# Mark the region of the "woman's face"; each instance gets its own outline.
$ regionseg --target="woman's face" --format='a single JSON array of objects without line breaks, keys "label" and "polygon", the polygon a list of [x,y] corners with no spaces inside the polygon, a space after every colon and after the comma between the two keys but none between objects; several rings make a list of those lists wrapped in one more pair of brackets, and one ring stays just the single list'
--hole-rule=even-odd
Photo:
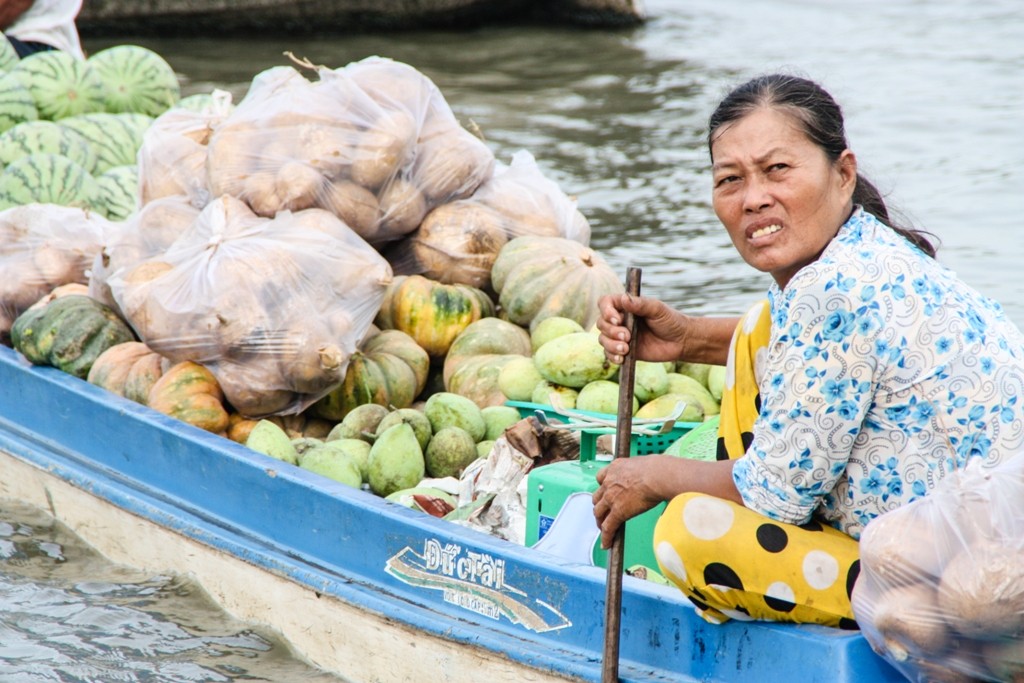
[{"label": "woman's face", "polygon": [[836,162],[830,162],[823,150],[808,138],[795,118],[783,111],[769,108],[760,108],[742,118],[722,126],[712,139],[713,207],[743,259],[754,268],[771,274],[781,288],[803,267],[816,260],[852,211],[852,191],[856,183],[856,159],[847,149]]}]

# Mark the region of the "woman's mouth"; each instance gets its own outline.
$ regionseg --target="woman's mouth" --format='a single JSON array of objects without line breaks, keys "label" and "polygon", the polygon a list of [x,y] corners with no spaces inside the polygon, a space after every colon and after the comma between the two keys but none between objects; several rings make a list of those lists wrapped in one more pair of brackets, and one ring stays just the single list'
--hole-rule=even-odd
[{"label": "woman's mouth", "polygon": [[779,224],[772,224],[758,229],[751,233],[750,238],[754,239],[772,234],[781,230],[782,226]]}]

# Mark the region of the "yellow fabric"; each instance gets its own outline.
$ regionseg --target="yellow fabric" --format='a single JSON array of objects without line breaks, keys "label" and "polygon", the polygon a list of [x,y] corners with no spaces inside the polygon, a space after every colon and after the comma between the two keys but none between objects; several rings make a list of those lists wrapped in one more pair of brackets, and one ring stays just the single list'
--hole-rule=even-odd
[{"label": "yellow fabric", "polygon": [[[817,520],[801,526],[776,522],[746,507],[704,494],[690,493],[673,498],[657,524],[654,536],[655,551],[662,573],[689,597],[702,617],[715,624],[733,618],[821,624],[843,628],[856,628],[850,604],[850,594],[859,569],[857,540]],[[750,442],[753,427],[759,409],[756,362],[769,343],[771,319],[766,300],[753,307],[741,321],[733,337],[726,382],[721,402],[718,459],[734,459],[742,456]]]}]

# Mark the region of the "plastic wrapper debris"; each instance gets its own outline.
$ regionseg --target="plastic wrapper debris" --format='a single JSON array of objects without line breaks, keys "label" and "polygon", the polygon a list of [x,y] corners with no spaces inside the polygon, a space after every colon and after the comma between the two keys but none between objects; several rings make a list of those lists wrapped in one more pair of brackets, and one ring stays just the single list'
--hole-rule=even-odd
[{"label": "plastic wrapper debris", "polygon": [[499,165],[493,175],[471,197],[438,206],[427,214],[419,228],[398,246],[386,252],[397,273],[418,274],[448,284],[465,284],[486,290],[490,288],[491,269],[502,247],[511,239],[527,235],[566,238],[588,246],[591,232],[588,221],[578,209],[576,201],[564,193],[555,182],[545,177],[530,152],[518,151],[509,166]]},{"label": "plastic wrapper debris", "polygon": [[97,253],[88,274],[89,295],[120,313],[119,308],[110,291],[107,281],[115,273],[122,269],[133,267],[142,261],[161,254],[182,234],[189,230],[201,212],[185,195],[174,195],[153,200],[142,207],[123,222],[114,224],[101,248]]},{"label": "plastic wrapper debris", "polygon": [[9,333],[15,319],[31,305],[58,286],[72,283],[87,284],[86,273],[115,224],[95,213],[78,208],[46,204],[28,204],[10,208],[0,212],[0,332],[0,341],[9,345]]},{"label": "plastic wrapper debris", "polygon": [[142,144],[138,153],[139,203],[141,207],[158,198],[183,195],[197,208],[203,208],[212,197],[206,170],[207,146],[215,127],[223,121],[232,110],[231,93],[216,89],[212,94],[209,106],[197,110],[180,107],[171,108],[155,119],[144,135]]},{"label": "plastic wrapper debris", "polygon": [[293,67],[274,67],[255,77],[247,95],[211,137],[207,162],[211,186],[215,195],[228,194],[243,200],[260,216],[271,217],[280,211],[320,207],[333,213],[375,247],[413,232],[433,207],[471,194],[493,172],[494,156],[484,143],[461,126],[434,83],[411,66],[373,56],[338,69],[315,68],[319,80],[311,81]]},{"label": "plastic wrapper debris", "polygon": [[946,477],[925,497],[868,522],[861,539],[861,571],[851,598],[856,619],[872,647],[891,662],[908,680],[918,682],[977,681],[1024,681],[1024,463],[1024,456],[1019,455],[995,467],[982,468],[979,459]]},{"label": "plastic wrapper debris", "polygon": [[479,459],[467,466],[461,475],[456,509],[444,519],[523,545],[526,537],[526,517],[527,475],[532,468],[554,462],[579,458],[580,446],[578,433],[543,425],[535,418],[530,417],[522,420],[508,428],[495,442],[488,457]]},{"label": "plastic wrapper debris", "polygon": [[331,213],[318,209],[279,213],[273,220],[255,215],[242,201],[225,195],[208,204],[191,227],[162,254],[115,273],[108,281],[114,299],[141,339],[155,351],[176,362],[190,360],[202,364],[214,374],[230,404],[245,417],[294,414],[300,412],[342,382],[350,357],[371,326],[392,276],[389,264],[367,243]]}]

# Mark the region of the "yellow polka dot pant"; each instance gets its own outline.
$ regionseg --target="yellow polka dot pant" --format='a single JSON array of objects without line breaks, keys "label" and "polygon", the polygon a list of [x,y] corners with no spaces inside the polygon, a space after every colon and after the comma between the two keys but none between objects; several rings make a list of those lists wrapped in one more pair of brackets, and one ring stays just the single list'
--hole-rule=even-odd
[{"label": "yellow polka dot pant", "polygon": [[[856,629],[849,598],[859,570],[858,541],[832,527],[814,520],[800,526],[777,522],[733,502],[698,493],[687,493],[672,499],[657,524],[654,536],[655,553],[662,573],[688,596],[704,619],[717,624],[730,619],[811,623],[844,628]],[[740,322],[732,342],[720,417],[718,459],[733,459],[742,456],[749,444],[759,407],[756,366],[770,339],[770,316],[767,302],[759,302]]]}]

